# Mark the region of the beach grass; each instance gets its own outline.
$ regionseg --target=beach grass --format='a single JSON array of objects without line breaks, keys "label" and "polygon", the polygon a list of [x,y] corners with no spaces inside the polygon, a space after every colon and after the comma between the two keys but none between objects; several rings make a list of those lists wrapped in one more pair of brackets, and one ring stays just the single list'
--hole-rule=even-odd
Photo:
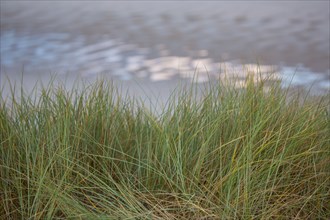
[{"label": "beach grass", "polygon": [[237,88],[227,83],[212,83],[202,86],[183,86],[173,93],[160,112],[156,113],[140,100],[123,93],[109,81],[101,80],[79,89],[66,90],[51,83],[30,95],[12,87],[12,94],[4,98],[1,91],[0,122],[0,219],[330,219],[330,138],[329,97],[311,98],[300,93],[290,93],[275,82],[270,85],[261,80],[256,83],[254,77],[247,77],[245,88]]}]

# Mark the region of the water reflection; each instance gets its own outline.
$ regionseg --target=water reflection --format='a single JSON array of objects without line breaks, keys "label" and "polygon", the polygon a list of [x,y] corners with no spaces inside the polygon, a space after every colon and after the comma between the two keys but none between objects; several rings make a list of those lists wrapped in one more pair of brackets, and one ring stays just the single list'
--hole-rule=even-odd
[{"label": "water reflection", "polygon": [[[265,74],[272,72],[291,81],[293,85],[308,86],[312,83],[320,90],[328,91],[330,82],[329,69],[329,2],[278,2],[270,1],[265,3],[255,2],[246,3],[212,2],[144,2],[137,2],[61,2],[1,2],[1,71],[11,72],[24,64],[26,73],[36,71],[54,71],[60,74],[75,73],[85,77],[92,77],[96,75],[108,75],[121,80],[131,80],[135,78],[143,78],[152,82],[174,80],[179,78],[190,79],[196,76],[199,83],[215,78],[220,78],[224,70],[241,74],[242,67],[253,71],[258,70]],[[258,66],[254,63],[258,59],[265,65]],[[287,85],[289,81],[284,81],[282,85]]]}]

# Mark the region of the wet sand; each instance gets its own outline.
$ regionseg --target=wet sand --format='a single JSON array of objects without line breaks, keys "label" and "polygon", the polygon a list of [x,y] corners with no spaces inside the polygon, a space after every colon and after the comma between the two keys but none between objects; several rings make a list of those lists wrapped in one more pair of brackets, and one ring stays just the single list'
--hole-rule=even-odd
[{"label": "wet sand", "polygon": [[66,78],[76,74],[89,80],[101,75],[120,81],[140,81],[151,87],[157,82],[168,89],[180,79],[193,78],[197,69],[199,82],[207,81],[209,77],[217,79],[223,72],[224,67],[233,72],[240,72],[242,63],[248,64],[251,72],[259,67],[255,64],[259,62],[265,73],[274,72],[280,76],[289,78],[295,73],[293,85],[309,87],[313,82],[316,90],[327,92],[330,86],[329,41],[329,1],[299,2],[295,1],[239,2],[222,1],[218,2],[152,2],[148,1],[126,2],[47,2],[1,2],[1,80],[3,84],[5,74],[13,79],[18,78],[24,65],[24,74],[31,79],[24,81],[30,84],[41,78],[47,79],[49,73],[57,73]]}]

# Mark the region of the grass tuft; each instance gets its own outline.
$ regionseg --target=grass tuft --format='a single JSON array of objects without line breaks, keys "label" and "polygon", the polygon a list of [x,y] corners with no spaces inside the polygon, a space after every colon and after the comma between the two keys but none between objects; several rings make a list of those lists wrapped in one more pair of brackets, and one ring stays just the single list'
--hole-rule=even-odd
[{"label": "grass tuft", "polygon": [[282,90],[279,83],[274,83],[270,86],[260,79],[256,84],[252,76],[245,81],[246,89],[237,89],[234,85],[210,84],[202,88],[184,87],[173,94],[160,114],[154,114],[145,107],[144,103],[121,93],[111,82],[99,81],[80,90],[74,89],[68,91],[51,83],[33,95],[21,95],[19,99],[14,95],[18,92],[13,87],[11,96],[4,98],[1,91],[0,114],[0,219],[275,219],[330,219],[330,142],[329,105],[325,97],[315,100]]}]

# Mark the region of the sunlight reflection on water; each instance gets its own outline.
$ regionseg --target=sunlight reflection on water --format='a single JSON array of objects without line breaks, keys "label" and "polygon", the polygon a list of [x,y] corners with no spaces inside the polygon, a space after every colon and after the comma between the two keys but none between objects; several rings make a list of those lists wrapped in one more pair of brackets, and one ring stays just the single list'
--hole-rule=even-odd
[{"label": "sunlight reflection on water", "polygon": [[[79,4],[74,2],[66,3],[1,2],[1,72],[9,72],[16,68],[25,67],[25,74],[36,71],[53,71],[59,74],[75,73],[87,78],[99,75],[109,75],[121,80],[131,80],[135,78],[143,78],[153,82],[175,80],[179,78],[188,79],[196,78],[199,83],[214,79],[221,78],[224,69],[240,74],[245,74],[242,68],[254,71],[258,70],[265,75],[271,72],[284,80],[283,85],[309,86],[313,83],[316,88],[323,91],[329,91],[330,78],[329,73],[329,12],[326,8],[330,3],[320,2],[313,4],[306,2],[293,4],[289,2],[279,4],[273,1],[265,3],[255,3],[247,4],[207,2],[203,5],[199,2],[179,3],[163,2],[159,3],[143,2],[108,2]],[[261,59],[261,65],[256,65],[255,61]]]}]

